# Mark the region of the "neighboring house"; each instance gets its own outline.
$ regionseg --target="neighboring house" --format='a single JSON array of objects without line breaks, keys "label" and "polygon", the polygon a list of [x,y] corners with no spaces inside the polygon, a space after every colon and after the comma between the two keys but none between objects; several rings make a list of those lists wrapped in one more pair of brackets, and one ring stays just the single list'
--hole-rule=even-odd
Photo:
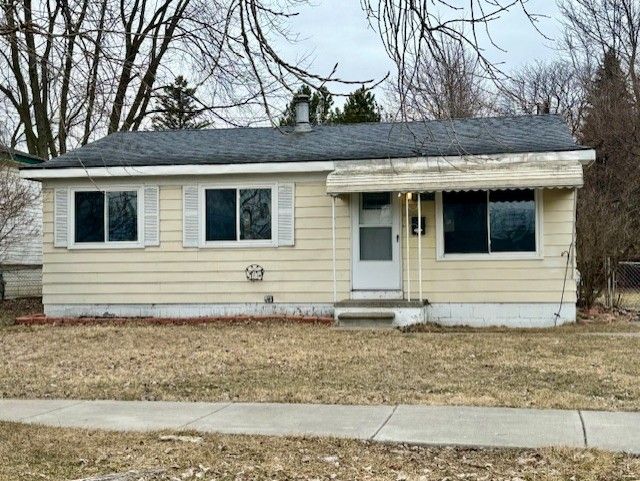
[{"label": "neighboring house", "polygon": [[396,325],[429,320],[446,324],[547,326],[576,320],[576,295],[574,241],[576,192],[582,184],[582,164],[594,160],[594,151],[577,146],[561,117],[547,115],[420,122],[309,126],[307,101],[303,98],[298,102],[296,127],[116,133],[23,173],[23,177],[42,181],[44,193],[44,304],[47,315],[196,316],[259,315],[331,315],[391,318]]},{"label": "neighboring house", "polygon": [[[18,227],[7,240],[4,248],[0,247],[0,298],[37,297],[41,295],[42,289],[42,200],[39,194],[41,187],[41,183],[24,180],[35,191],[37,199],[24,214],[24,218],[17,222]],[[4,147],[0,145],[0,161],[11,168],[15,168],[15,176],[19,175],[18,170],[21,166],[42,164],[43,160],[33,155]]]}]

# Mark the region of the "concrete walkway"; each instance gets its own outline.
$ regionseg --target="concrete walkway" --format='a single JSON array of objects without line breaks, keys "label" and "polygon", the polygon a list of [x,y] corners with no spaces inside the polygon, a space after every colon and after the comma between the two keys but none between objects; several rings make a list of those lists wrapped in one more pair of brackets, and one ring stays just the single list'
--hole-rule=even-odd
[{"label": "concrete walkway", "polygon": [[591,447],[640,454],[640,413],[563,410],[400,405],[396,406],[371,406],[296,404],[110,401],[38,400],[0,399],[0,421],[13,421],[54,426],[133,431],[162,430],[193,430],[203,432],[242,434],[340,437],[378,441],[434,445],[536,448],[546,446]]}]

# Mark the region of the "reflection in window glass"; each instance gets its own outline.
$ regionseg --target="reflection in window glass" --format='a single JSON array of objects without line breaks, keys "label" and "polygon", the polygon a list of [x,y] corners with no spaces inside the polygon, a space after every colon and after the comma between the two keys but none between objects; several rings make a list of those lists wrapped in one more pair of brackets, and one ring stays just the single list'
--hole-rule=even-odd
[{"label": "reflection in window glass", "polygon": [[362,193],[362,210],[371,210],[380,209],[391,204],[391,192],[372,192],[370,193]]},{"label": "reflection in window glass", "polygon": [[236,235],[236,189],[211,189],[205,191],[205,215],[206,219],[205,232],[207,241],[237,240]]},{"label": "reflection in window glass", "polygon": [[131,241],[137,241],[138,237],[137,216],[137,191],[123,191],[121,192],[107,192],[108,208],[108,240],[116,242]]},{"label": "reflection in window glass", "polygon": [[488,253],[487,210],[487,192],[446,192],[442,194],[443,202],[444,253]]},{"label": "reflection in window glass", "polygon": [[75,243],[105,242],[104,221],[104,192],[75,192],[74,204],[75,214]]},{"label": "reflection in window glass", "polygon": [[490,192],[489,200],[491,249],[492,252],[532,252],[536,250],[535,231],[535,199],[533,190],[520,190],[518,191],[496,191]]},{"label": "reflection in window glass", "polygon": [[240,189],[240,240],[247,240],[256,239],[265,240],[271,239],[271,189]]},{"label": "reflection in window glass", "polygon": [[360,204],[359,219],[360,225],[382,226],[392,224],[392,216],[391,193],[387,192],[380,193],[364,193],[360,194],[361,198]]},{"label": "reflection in window glass", "polygon": [[360,261],[387,261],[392,260],[392,227],[360,227]]}]

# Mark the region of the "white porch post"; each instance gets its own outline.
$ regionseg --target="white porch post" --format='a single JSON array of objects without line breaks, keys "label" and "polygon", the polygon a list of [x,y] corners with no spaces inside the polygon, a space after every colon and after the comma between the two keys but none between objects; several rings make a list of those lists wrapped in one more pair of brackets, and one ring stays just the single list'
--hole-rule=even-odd
[{"label": "white porch post", "polygon": [[335,195],[331,195],[332,203],[332,260],[333,282],[333,302],[336,303],[337,301],[337,287],[336,264],[336,242],[335,207]]},{"label": "white porch post", "polygon": [[422,241],[421,243],[422,235],[421,207],[421,193],[418,193],[417,197],[418,207],[418,272],[419,294],[419,299],[422,304],[423,298],[422,275]]},{"label": "white porch post", "polygon": [[410,263],[410,257],[409,242],[410,236],[411,220],[409,216],[409,193],[405,193],[405,249],[406,253],[405,264],[405,268],[407,275],[407,300],[411,302],[411,286]]}]

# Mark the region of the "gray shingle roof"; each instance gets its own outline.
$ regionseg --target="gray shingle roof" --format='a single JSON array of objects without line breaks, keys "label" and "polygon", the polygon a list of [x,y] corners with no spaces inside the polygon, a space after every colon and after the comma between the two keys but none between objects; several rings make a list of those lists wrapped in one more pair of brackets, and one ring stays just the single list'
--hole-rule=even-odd
[{"label": "gray shingle roof", "polygon": [[562,151],[583,149],[576,145],[567,126],[558,115],[518,116],[401,123],[371,123],[316,126],[311,132],[297,133],[290,128],[245,128],[167,131],[118,132],[47,162],[37,168],[51,168],[201,164],[225,164],[397,158],[421,156],[437,156]]}]

